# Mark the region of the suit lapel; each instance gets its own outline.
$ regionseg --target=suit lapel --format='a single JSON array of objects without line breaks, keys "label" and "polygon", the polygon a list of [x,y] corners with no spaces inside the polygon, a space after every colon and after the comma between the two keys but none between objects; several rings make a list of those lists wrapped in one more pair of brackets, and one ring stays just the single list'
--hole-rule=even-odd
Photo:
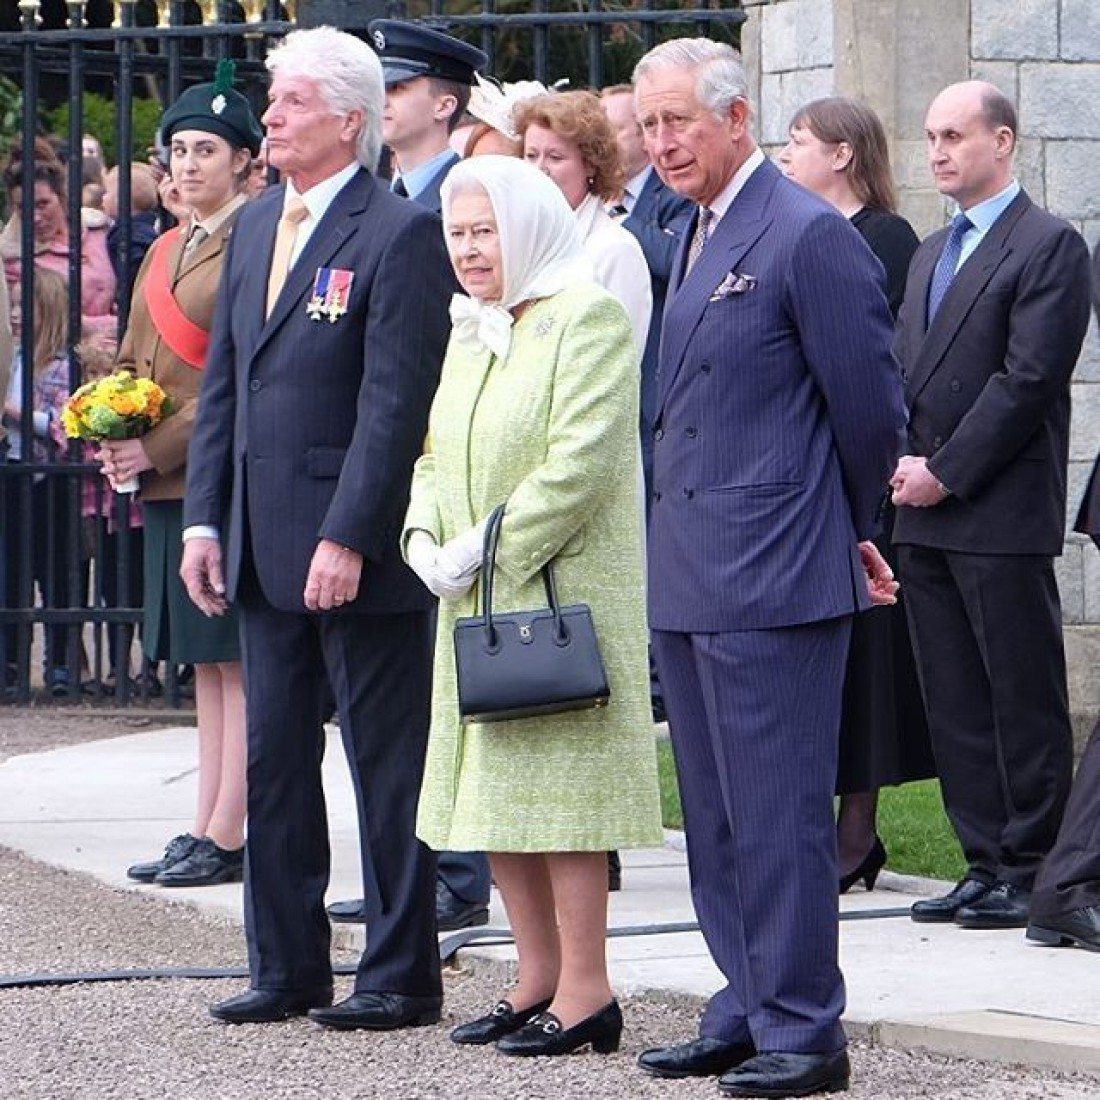
[{"label": "suit lapel", "polygon": [[644,221],[649,216],[650,212],[656,205],[658,192],[661,185],[660,179],[655,168],[651,167],[642,188],[628,217],[623,220],[625,224],[636,218],[640,221]]},{"label": "suit lapel", "polygon": [[202,271],[206,266],[220,257],[226,248],[237,212],[233,212],[213,234],[199,245],[195,258],[180,271],[178,254],[169,257],[169,262],[175,265],[173,269],[179,272],[176,281],[176,285],[186,279],[191,278],[194,273]]},{"label": "suit lapel", "polygon": [[[1021,216],[1031,205],[1030,199],[1022,190],[989,231],[976,249],[963,264],[949,288],[933,321],[928,327],[907,383],[908,396],[914,397],[922,390],[939,366],[974,305],[999,267],[1012,254],[1011,235]],[[934,269],[943,247],[937,249],[922,272],[915,289],[924,296],[918,300],[923,318],[927,316],[927,294]]]},{"label": "suit lapel", "polygon": [[683,269],[698,220],[698,211],[684,236],[674,264],[663,328],[659,364],[658,416],[679,372],[689,343],[705,312],[711,295],[728,273],[736,269],[744,256],[765,231],[770,221],[765,212],[780,173],[766,161],[749,178],[715,229],[692,270],[684,278]]},{"label": "suit lapel", "polygon": [[[300,309],[307,293],[312,287],[318,268],[324,267],[346,240],[358,231],[358,216],[368,205],[374,179],[363,169],[337,194],[291,269],[269,317],[263,325],[255,351],[259,350],[295,309]],[[266,278],[251,280],[259,289],[259,316],[263,316],[266,305]],[[274,252],[275,232],[283,207],[278,204],[270,231],[267,255]]]}]

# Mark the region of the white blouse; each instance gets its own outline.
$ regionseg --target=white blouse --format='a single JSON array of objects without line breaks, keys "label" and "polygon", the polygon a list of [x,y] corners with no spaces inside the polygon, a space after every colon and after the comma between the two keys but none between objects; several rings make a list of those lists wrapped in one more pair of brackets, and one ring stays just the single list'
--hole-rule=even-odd
[{"label": "white blouse", "polygon": [[652,312],[652,295],[650,275],[642,248],[633,235],[607,214],[597,196],[589,194],[574,212],[584,248],[595,268],[595,281],[621,301],[630,318],[639,360],[644,350]]}]

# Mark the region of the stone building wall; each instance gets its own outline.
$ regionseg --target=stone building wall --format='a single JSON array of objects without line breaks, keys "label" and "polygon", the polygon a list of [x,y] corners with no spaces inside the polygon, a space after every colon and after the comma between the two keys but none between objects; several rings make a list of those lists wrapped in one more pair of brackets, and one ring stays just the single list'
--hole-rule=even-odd
[{"label": "stone building wall", "polygon": [[[774,152],[786,141],[787,123],[798,105],[821,95],[844,94],[862,98],[876,109],[886,124],[904,212],[922,235],[945,223],[950,209],[933,187],[925,156],[922,117],[931,98],[946,84],[973,77],[992,81],[1015,101],[1021,119],[1016,174],[1036,202],[1076,225],[1093,248],[1100,240],[1100,0],[741,0],[749,18],[742,30],[742,46],[758,113],[757,132],[767,151]],[[1064,610],[1072,703],[1080,733],[1090,726],[1100,709],[1100,554],[1088,539],[1068,531],[1065,551],[1057,566]],[[1100,445],[1100,344],[1094,320],[1074,377],[1068,528]]]}]

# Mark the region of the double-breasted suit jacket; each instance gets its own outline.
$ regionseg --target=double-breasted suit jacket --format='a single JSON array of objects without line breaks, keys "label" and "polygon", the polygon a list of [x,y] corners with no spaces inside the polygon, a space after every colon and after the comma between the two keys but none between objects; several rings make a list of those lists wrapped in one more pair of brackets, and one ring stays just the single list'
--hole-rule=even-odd
[{"label": "double-breasted suit jacket", "polygon": [[[137,274],[128,325],[118,352],[116,367],[156,381],[172,400],[173,413],[141,437],[143,446],[154,468],[141,474],[142,500],[182,500],[185,488],[187,451],[196,416],[203,371],[180,357],[156,327],[145,298],[146,284],[154,260],[164,262],[171,277],[172,293],[185,316],[202,330],[211,331],[226,249],[236,217],[235,212],[195,249],[195,254],[185,265],[181,263],[186,240],[184,233],[158,239],[146,254]],[[157,257],[163,248],[168,255]]]},{"label": "double-breasted suit jacket", "polygon": [[1020,190],[957,271],[931,323],[928,317],[929,288],[948,233],[941,230],[924,242],[914,257],[899,320],[897,344],[909,410],[908,451],[921,457],[950,494],[932,507],[897,507],[893,539],[898,546],[900,572],[945,804],[969,864],[970,878],[1027,891],[1057,833],[1071,777],[1071,743],[1060,607],[1052,560],[1061,550],[1064,535],[1071,376],[1088,322],[1088,253],[1082,238],[1066,223],[1040,209]]},{"label": "double-breasted suit jacket", "polygon": [[[447,308],[454,284],[438,217],[397,196],[360,168],[335,196],[306,242],[266,320],[268,272],[284,202],[283,188],[272,189],[241,212],[229,248],[189,460],[185,523],[220,527],[228,595],[240,605],[248,701],[249,783],[246,919],[253,988],[308,991],[331,987],[330,932],[323,899],[329,871],[326,812],[320,778],[321,724],[335,705],[356,795],[362,856],[367,945],[358,967],[356,989],[431,997],[441,993],[434,910],[435,862],[413,831],[430,718],[432,598],[399,557],[398,539],[449,331]],[[307,577],[319,540],[329,540],[363,555],[358,594],[340,609],[310,614],[303,601]],[[346,285],[336,310],[309,308],[324,287]]]},{"label": "double-breasted suit jacket", "polygon": [[732,209],[718,223],[698,262],[682,282],[678,271],[665,315],[654,437],[650,605],[651,627],[679,631],[738,630],[783,626],[847,615],[869,604],[856,544],[875,533],[877,515],[904,421],[897,370],[888,350],[893,324],[878,291],[883,278],[876,259],[848,222],[766,162],[751,175]]},{"label": "double-breasted suit jacket", "polygon": [[665,313],[654,434],[654,473],[649,529],[649,609],[683,800],[693,898],[706,941],[728,983],[709,1002],[699,1028],[704,1038],[753,1043],[758,1050],[829,1052],[842,1048],[844,987],[837,963],[836,851],[833,803],[842,688],[851,614],[870,602],[856,543],[875,534],[877,509],[897,452],[903,421],[900,378],[890,351],[892,326],[879,263],[846,218],[763,161],[749,175],[686,276],[682,249]]}]

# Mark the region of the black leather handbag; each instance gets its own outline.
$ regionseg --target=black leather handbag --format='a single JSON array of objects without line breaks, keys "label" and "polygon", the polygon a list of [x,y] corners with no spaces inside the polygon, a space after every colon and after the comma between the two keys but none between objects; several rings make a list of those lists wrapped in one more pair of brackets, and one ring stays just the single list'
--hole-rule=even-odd
[{"label": "black leather handbag", "polygon": [[495,508],[486,525],[481,579],[482,615],[458,619],[453,627],[460,715],[463,723],[487,723],[606,706],[611,695],[590,608],[585,604],[560,607],[551,563],[541,569],[549,607],[529,611],[493,612],[493,580],[504,507]]}]

